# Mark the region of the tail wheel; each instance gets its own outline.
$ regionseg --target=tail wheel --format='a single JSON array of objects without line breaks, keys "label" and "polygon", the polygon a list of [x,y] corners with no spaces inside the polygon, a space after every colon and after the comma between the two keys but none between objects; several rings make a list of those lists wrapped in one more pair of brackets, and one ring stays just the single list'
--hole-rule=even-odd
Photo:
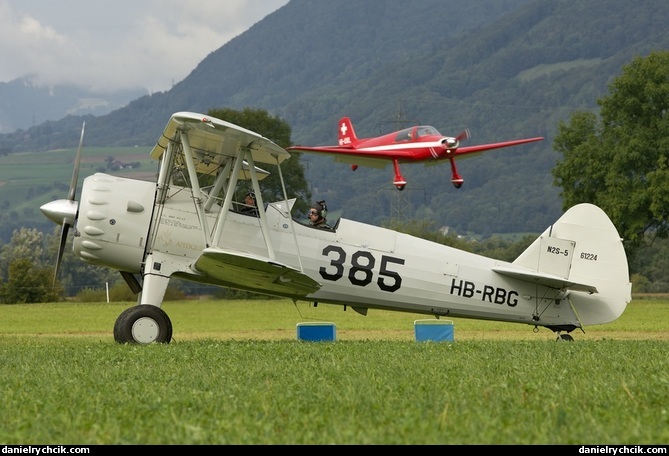
[{"label": "tail wheel", "polygon": [[114,340],[119,343],[148,344],[153,342],[162,343],[170,343],[172,336],[172,323],[168,316],[161,308],[151,305],[139,305],[129,308],[122,312],[117,319],[114,328]]}]

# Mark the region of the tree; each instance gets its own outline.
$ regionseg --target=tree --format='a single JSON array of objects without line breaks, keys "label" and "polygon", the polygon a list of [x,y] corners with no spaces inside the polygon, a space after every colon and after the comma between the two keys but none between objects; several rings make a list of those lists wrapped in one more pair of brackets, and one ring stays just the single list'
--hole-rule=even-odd
[{"label": "tree", "polygon": [[8,280],[4,283],[0,285],[0,302],[12,304],[17,303],[29,303],[50,302],[59,301],[62,293],[62,289],[58,283],[52,287],[52,271],[48,268],[36,266],[34,262],[27,258],[20,258],[15,260],[9,265],[8,272]]},{"label": "tree", "polygon": [[[285,148],[292,144],[291,139],[291,127],[287,122],[277,117],[271,116],[266,110],[245,108],[241,111],[226,108],[209,110],[207,114],[253,131],[269,139],[281,147]],[[292,210],[294,214],[306,213],[311,203],[311,196],[300,160],[301,153],[291,153],[291,158],[282,163],[281,171],[288,198],[297,198]],[[279,175],[271,170],[267,170],[273,173],[260,182],[264,202],[265,201],[282,201],[284,196]]]},{"label": "tree", "polygon": [[47,252],[45,246],[45,239],[44,234],[36,229],[26,228],[24,227],[13,231],[10,243],[0,247],[0,281],[8,280],[9,266],[13,261],[20,259],[28,259],[39,267],[44,266],[47,259]]},{"label": "tree", "polygon": [[[14,262],[24,259],[28,260],[32,268],[49,271],[50,277],[45,279],[49,286],[53,284],[56,258],[60,242],[61,226],[55,226],[50,234],[46,234],[35,229],[24,227],[13,231],[10,243],[0,246],[0,283],[9,281],[9,268]],[[113,284],[123,281],[120,275],[108,268],[89,264],[82,261],[72,254],[72,236],[70,236],[64,250],[58,278],[58,290],[67,291],[67,295],[73,295],[85,288],[97,287],[104,288],[105,284]]]},{"label": "tree", "polygon": [[635,57],[609,85],[610,94],[597,100],[600,107],[599,116],[589,112],[575,112],[568,123],[559,123],[554,148],[564,156],[552,170],[555,185],[561,188],[564,209],[578,203],[587,202],[600,206],[610,217],[624,239],[629,253],[633,253],[647,241],[656,238],[666,238],[669,234],[669,51],[656,51],[645,57]]}]

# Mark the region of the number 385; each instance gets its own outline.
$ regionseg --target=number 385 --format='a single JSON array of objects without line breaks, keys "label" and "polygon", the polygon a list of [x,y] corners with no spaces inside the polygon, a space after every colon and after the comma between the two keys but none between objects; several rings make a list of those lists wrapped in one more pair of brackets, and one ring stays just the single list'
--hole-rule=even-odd
[{"label": "number 385", "polygon": [[[372,253],[367,251],[357,251],[351,255],[350,266],[346,275],[351,284],[363,287],[367,286],[373,282],[376,259]],[[346,270],[347,253],[341,247],[329,245],[323,249],[322,254],[330,259],[329,265],[320,268],[319,273],[323,279],[331,281],[336,281],[344,277]],[[403,259],[382,255],[378,275],[376,282],[379,288],[384,291],[393,292],[401,288],[402,278],[399,273],[390,269],[394,265],[403,265],[405,261]]]}]

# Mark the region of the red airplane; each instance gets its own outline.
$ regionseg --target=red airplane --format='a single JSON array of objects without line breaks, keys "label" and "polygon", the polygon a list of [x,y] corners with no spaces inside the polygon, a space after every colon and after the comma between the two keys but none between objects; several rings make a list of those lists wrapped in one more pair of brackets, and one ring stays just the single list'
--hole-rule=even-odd
[{"label": "red airplane", "polygon": [[393,183],[399,191],[403,190],[407,183],[400,172],[399,163],[422,162],[433,164],[445,158],[450,161],[452,174],[451,181],[456,188],[460,188],[464,181],[457,171],[455,160],[456,156],[477,154],[492,149],[508,147],[543,140],[543,137],[539,137],[515,140],[472,146],[460,147],[460,141],[471,137],[468,128],[456,137],[443,136],[432,126],[415,126],[377,137],[369,138],[357,138],[351,120],[344,116],[339,123],[339,146],[303,146],[295,145],[287,148],[288,151],[299,151],[332,154],[338,162],[350,163],[354,171],[360,166],[383,168],[392,160],[395,175]]}]

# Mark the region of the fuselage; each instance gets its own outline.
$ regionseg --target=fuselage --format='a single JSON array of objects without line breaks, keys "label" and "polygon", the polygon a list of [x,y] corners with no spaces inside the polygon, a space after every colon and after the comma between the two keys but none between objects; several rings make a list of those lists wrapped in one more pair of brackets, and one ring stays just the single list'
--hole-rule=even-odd
[{"label": "fuselage", "polygon": [[[341,218],[333,232],[313,228],[289,216],[284,203],[273,203],[266,206],[265,213],[276,261],[297,268],[322,285],[319,290],[306,296],[290,296],[295,299],[349,306],[357,310],[382,309],[446,316],[466,317],[552,326],[580,327],[580,323],[564,297],[563,291],[543,287],[495,273],[492,268],[506,263],[387,229]],[[210,276],[194,269],[193,265],[206,247],[202,224],[199,220],[190,189],[172,187],[164,203],[156,204],[156,183],[128,179],[95,173],[84,181],[73,251],[84,260],[134,274],[141,273],[147,254],[158,253],[166,260],[173,275],[212,284],[263,292],[254,285]],[[226,217],[218,247],[230,250],[244,251],[260,256],[270,256],[260,225],[260,219],[231,211]],[[206,230],[215,231],[221,206],[214,204],[206,216]]]}]

